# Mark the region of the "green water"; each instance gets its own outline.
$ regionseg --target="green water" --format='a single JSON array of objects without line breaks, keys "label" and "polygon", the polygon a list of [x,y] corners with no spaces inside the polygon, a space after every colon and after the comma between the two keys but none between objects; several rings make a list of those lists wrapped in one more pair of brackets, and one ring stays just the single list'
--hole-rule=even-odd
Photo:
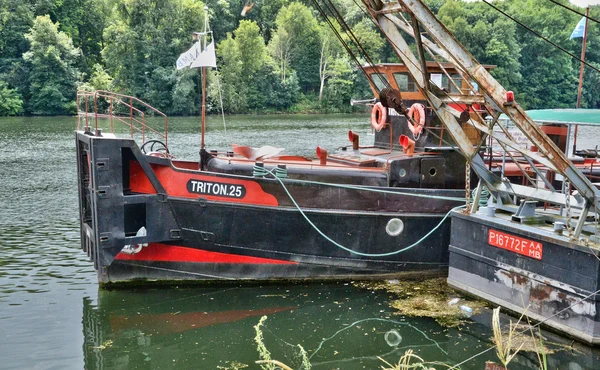
[{"label": "green water", "polygon": [[[415,319],[394,315],[386,293],[357,289],[351,283],[245,287],[235,286],[102,291],[98,289],[94,268],[80,248],[73,130],[77,124],[76,118],[0,118],[0,369],[212,369],[231,367],[234,362],[250,365],[248,369],[258,369],[253,361],[258,360],[254,327],[263,315],[267,315],[263,330],[264,340],[273,357],[297,369],[301,361],[298,344],[306,350],[314,369],[381,369],[379,357],[395,363],[408,348],[427,360],[455,364],[489,348],[491,315],[486,311],[459,329],[444,329],[429,319]],[[359,132],[363,144],[372,141],[366,116],[337,116],[227,117],[227,133],[220,118],[210,117],[206,137],[207,149],[227,149],[232,144],[256,146],[269,145],[286,148],[284,153],[312,156],[317,145],[332,150],[347,143],[347,130]],[[197,159],[199,140],[198,118],[172,118],[170,124],[170,145],[176,157]],[[577,351],[561,351],[550,356],[551,369],[595,369],[600,367],[598,351],[576,344]],[[462,365],[462,369],[485,369],[487,360],[496,359],[492,350]],[[510,369],[536,368],[535,355],[518,355]]]}]

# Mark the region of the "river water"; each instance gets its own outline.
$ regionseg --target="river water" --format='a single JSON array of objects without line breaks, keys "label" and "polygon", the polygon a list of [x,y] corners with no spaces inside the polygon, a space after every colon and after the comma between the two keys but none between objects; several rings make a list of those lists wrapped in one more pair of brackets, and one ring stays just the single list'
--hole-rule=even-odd
[{"label": "river water", "polygon": [[[79,232],[74,140],[75,117],[43,118],[0,118],[0,369],[213,369],[258,368],[254,361],[260,359],[255,338],[255,327],[263,315],[267,316],[261,327],[265,345],[275,358],[299,370],[302,362],[301,345],[314,369],[381,369],[383,359],[394,364],[408,348],[428,361],[456,364],[491,347],[490,314],[488,309],[457,329],[445,329],[430,319],[418,319],[395,315],[387,303],[393,298],[384,292],[359,289],[350,283],[297,285],[178,287],[105,291],[99,290],[93,266],[79,247]],[[226,149],[232,144],[256,146],[271,145],[285,148],[285,153],[313,156],[316,144],[330,150],[347,143],[347,130],[352,129],[359,133],[363,142],[371,141],[366,116],[312,116],[229,117],[226,133],[221,118],[209,117],[206,140],[208,148]],[[196,118],[172,118],[170,122],[170,144],[175,155],[182,158],[198,158],[199,122]],[[549,368],[578,370],[600,368],[599,351],[576,344],[549,356]],[[492,350],[462,365],[462,369],[503,369],[498,365],[486,365],[486,361],[497,359]],[[538,368],[535,354],[521,354],[512,362],[510,369]],[[548,333],[548,341],[561,341]]]}]

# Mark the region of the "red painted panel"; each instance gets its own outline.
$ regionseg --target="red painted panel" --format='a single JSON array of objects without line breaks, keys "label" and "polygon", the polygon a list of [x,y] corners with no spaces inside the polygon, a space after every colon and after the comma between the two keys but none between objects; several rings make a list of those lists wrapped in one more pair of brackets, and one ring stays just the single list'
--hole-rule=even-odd
[{"label": "red painted panel", "polygon": [[543,259],[542,258],[543,246],[541,242],[523,238],[496,230],[490,229],[488,233],[488,243],[493,246],[507,250],[539,260]]},{"label": "red painted panel", "polygon": [[[189,198],[196,199],[201,196],[206,199],[218,201],[273,206],[277,206],[278,202],[275,196],[265,192],[257,181],[247,180],[233,179],[208,175],[203,175],[177,171],[171,167],[153,164],[152,167],[156,175],[169,196]],[[130,187],[133,192],[149,194],[155,194],[156,192],[138,162],[132,161],[130,167]],[[215,183],[222,185],[227,188],[227,192],[222,195],[208,194],[200,194],[188,191],[188,181]],[[229,196],[226,194],[242,194],[242,196],[236,197]],[[241,187],[244,189],[243,193],[235,191]]]},{"label": "red painted panel", "polygon": [[182,262],[205,263],[253,264],[297,264],[297,262],[239,255],[208,251],[185,247],[168,245],[159,243],[151,243],[137,254],[131,255],[120,253],[116,256],[116,260],[138,261]]}]

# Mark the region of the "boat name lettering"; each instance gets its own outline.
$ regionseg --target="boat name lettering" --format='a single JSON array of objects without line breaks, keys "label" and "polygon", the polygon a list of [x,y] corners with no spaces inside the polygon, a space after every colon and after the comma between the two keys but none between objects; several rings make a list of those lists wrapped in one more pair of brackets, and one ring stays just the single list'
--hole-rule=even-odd
[{"label": "boat name lettering", "polygon": [[492,246],[496,247],[530,257],[538,260],[542,259],[543,246],[541,242],[536,241],[523,238],[496,230],[490,229],[488,233],[488,243]]},{"label": "boat name lettering", "polygon": [[237,198],[243,198],[246,193],[246,189],[244,185],[222,183],[205,181],[197,180],[189,180],[187,183],[187,188],[188,192],[193,193],[226,197]]}]

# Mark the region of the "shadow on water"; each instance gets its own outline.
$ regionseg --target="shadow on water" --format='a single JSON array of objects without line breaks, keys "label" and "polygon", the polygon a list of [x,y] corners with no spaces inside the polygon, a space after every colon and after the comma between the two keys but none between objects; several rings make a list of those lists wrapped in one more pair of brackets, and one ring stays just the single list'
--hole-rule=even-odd
[{"label": "shadow on water", "polygon": [[[259,367],[253,363],[258,359],[254,327],[263,315],[268,315],[262,330],[266,345],[275,358],[296,368],[300,364],[298,343],[306,350],[314,369],[380,369],[382,364],[377,355],[393,363],[409,348],[427,360],[455,364],[489,347],[491,318],[481,314],[460,329],[444,329],[429,319],[407,318],[391,314],[386,293],[363,290],[345,284],[248,287],[209,287],[99,291],[93,266],[79,247],[79,229],[73,131],[77,123],[76,117],[0,118],[0,356],[2,369],[145,369],[150,368],[203,369],[230,368],[233,362],[248,364],[251,370]],[[231,143],[254,146],[271,145],[285,148],[285,153],[313,157],[317,144],[329,150],[347,144],[347,131],[351,129],[361,134],[361,142],[369,143],[372,138],[366,116],[330,116],[307,116],[227,117],[227,132],[223,129],[221,117],[209,117],[206,141],[208,149],[226,150]],[[199,119],[175,117],[170,120],[170,143],[177,158],[198,159]],[[600,368],[599,351],[578,345],[576,350],[560,351],[550,356],[551,368],[576,370]],[[536,368],[535,355],[518,355],[510,369]],[[486,369],[485,361],[496,359],[491,351],[460,367],[464,369]]]}]

